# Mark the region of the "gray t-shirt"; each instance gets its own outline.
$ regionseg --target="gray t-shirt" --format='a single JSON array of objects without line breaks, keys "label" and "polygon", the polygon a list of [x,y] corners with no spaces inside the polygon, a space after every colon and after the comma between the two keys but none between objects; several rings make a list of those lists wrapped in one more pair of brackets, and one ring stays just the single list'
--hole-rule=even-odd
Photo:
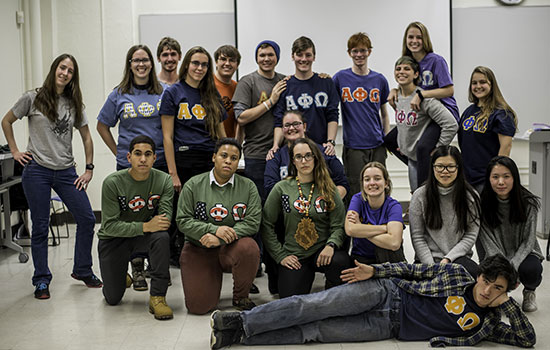
[{"label": "gray t-shirt", "polygon": [[58,99],[58,108],[56,121],[52,122],[34,106],[34,102],[37,92],[33,90],[25,92],[12,108],[12,111],[17,118],[21,119],[26,116],[28,117],[29,137],[27,149],[31,153],[34,160],[41,166],[54,170],[61,170],[69,168],[74,165],[74,159],[72,149],[72,145],[73,127],[79,128],[89,124],[83,110],[83,117],[80,125],[74,125],[75,117],[74,108],[71,107],[68,98],[61,96]]},{"label": "gray t-shirt", "polygon": [[429,124],[433,121],[437,123],[441,128],[441,132],[436,147],[450,144],[458,129],[458,125],[456,120],[449,110],[438,100],[433,98],[427,98],[422,101],[420,105],[420,111],[416,112],[410,108],[410,103],[416,92],[406,97],[402,96],[399,92],[396,108],[395,120],[398,132],[398,136],[397,140],[401,153],[416,162],[416,147],[418,141]]},{"label": "gray t-shirt", "polygon": [[[261,104],[269,98],[275,84],[286,76],[277,72],[271,80],[261,76],[256,70],[240,79],[233,97],[235,115],[237,119],[243,111]],[[255,120],[249,123],[244,126],[245,138],[245,142],[243,148],[245,158],[258,159],[265,159],[267,153],[273,144],[274,119],[271,109]]]}]

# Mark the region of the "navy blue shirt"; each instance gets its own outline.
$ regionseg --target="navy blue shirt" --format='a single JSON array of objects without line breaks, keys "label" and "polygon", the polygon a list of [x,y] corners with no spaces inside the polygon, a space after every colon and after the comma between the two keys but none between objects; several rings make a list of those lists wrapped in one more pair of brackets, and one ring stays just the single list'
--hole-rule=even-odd
[{"label": "navy blue shirt", "polygon": [[457,337],[471,335],[478,331],[483,323],[485,316],[492,310],[489,308],[481,308],[475,302],[473,296],[473,290],[474,284],[466,288],[464,295],[451,296],[445,297],[427,297],[420,295],[408,293],[402,289],[401,292],[400,329],[398,339],[411,341],[416,340],[426,340],[436,336]]},{"label": "navy blue shirt", "polygon": [[[286,144],[276,152],[273,159],[267,161],[264,176],[264,187],[266,191],[266,195],[269,194],[276,183],[284,179],[288,176],[288,165],[290,161],[288,146]],[[343,166],[336,156],[329,156],[324,153],[324,147],[318,144],[318,146],[324,156],[331,177],[336,186],[343,186],[349,192],[349,184],[345,175]]]},{"label": "navy blue shirt", "polygon": [[339,110],[338,112],[339,94],[332,79],[328,78],[320,78],[316,72],[310,79],[304,80],[300,80],[293,76],[288,80],[286,89],[281,95],[273,111],[275,127],[282,127],[282,118],[285,111],[290,110],[300,110],[304,115],[304,120],[307,124],[307,136],[317,143],[322,144],[327,141],[327,126],[329,122],[338,122]]},{"label": "navy blue shirt", "polygon": [[[178,82],[167,88],[162,96],[160,109],[159,111],[160,115],[174,116],[174,143],[175,151],[181,151],[192,150],[213,152],[215,147],[215,142],[212,138],[206,126],[206,119],[213,116],[206,116],[206,111],[202,104],[200,93],[199,89],[193,88],[183,81]],[[221,122],[227,118],[227,114],[220,98],[220,102],[222,114],[216,124]]]},{"label": "navy blue shirt", "polygon": [[466,179],[472,185],[478,185],[484,182],[486,169],[489,161],[497,155],[500,148],[500,144],[498,135],[513,136],[516,130],[515,124],[512,115],[501,109],[494,110],[488,118],[480,118],[481,110],[477,105],[471,104],[463,113],[460,120],[458,132],[458,139],[462,154]]}]

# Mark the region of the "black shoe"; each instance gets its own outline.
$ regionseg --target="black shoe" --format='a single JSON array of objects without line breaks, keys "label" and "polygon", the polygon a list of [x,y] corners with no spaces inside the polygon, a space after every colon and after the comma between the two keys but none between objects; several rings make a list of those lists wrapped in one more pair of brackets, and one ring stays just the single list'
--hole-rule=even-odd
[{"label": "black shoe", "polygon": [[92,288],[101,288],[103,285],[102,281],[96,276],[92,272],[92,275],[84,277],[78,276],[74,273],[73,274],[72,272],[71,277],[77,280],[83,281],[86,285],[87,287]]},{"label": "black shoe", "polygon": [[38,299],[49,299],[50,297],[49,288],[48,284],[44,283],[39,283],[36,287],[34,293],[34,297]]},{"label": "black shoe", "polygon": [[250,310],[256,306],[256,305],[251,299],[247,297],[248,298],[242,298],[237,300],[233,300],[232,305],[239,310],[243,311],[244,310]]},{"label": "black shoe", "polygon": [[254,284],[252,284],[252,285],[249,292],[251,294],[259,294],[260,292],[258,287]]},{"label": "black shoe", "polygon": [[217,310],[211,314],[210,321],[211,328],[217,330],[238,330],[243,328],[242,324],[242,320],[239,312],[225,312]]},{"label": "black shoe", "polygon": [[211,333],[211,338],[210,345],[211,349],[219,349],[233,344],[240,343],[242,338],[242,331],[234,330],[228,330],[220,331],[213,329]]}]

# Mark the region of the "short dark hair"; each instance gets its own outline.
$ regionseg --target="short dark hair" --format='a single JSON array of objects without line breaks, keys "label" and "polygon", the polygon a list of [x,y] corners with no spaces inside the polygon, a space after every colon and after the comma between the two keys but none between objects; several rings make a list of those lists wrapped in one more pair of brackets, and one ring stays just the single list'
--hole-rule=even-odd
[{"label": "short dark hair", "polygon": [[136,144],[140,144],[142,143],[149,144],[151,147],[153,152],[156,152],[156,148],[155,143],[151,137],[144,135],[138,135],[131,140],[129,147],[129,152],[130,154],[133,150]]},{"label": "short dark hair", "polygon": [[157,58],[160,58],[160,56],[164,49],[165,48],[176,51],[182,57],[182,53],[181,48],[179,43],[176,39],[169,37],[165,37],[163,38],[162,38],[158,45],[157,50]]},{"label": "short dark hair", "polygon": [[316,55],[316,53],[315,46],[313,42],[310,38],[303,36],[301,36],[294,41],[292,45],[292,54],[298,54],[310,48],[312,48],[313,54]]},{"label": "short dark hair", "polygon": [[[415,73],[420,73],[420,69],[419,65],[412,57],[408,56],[401,56],[396,62],[394,68],[398,66],[398,65],[405,64],[409,65],[413,70],[414,74]],[[420,74],[419,75],[419,76],[413,80],[414,85],[419,85],[421,79]]]},{"label": "short dark hair", "polygon": [[483,275],[483,277],[492,282],[496,280],[500,276],[506,279],[507,283],[507,292],[514,290],[518,282],[518,273],[512,264],[501,254],[497,254],[490,256],[486,257],[484,260],[480,262],[479,269],[479,275]]},{"label": "short dark hair", "polygon": [[239,151],[239,159],[242,155],[242,148],[241,146],[236,139],[232,138],[222,138],[217,141],[215,146],[214,153],[215,154],[217,154],[220,148],[224,145],[231,145],[237,147]]},{"label": "short dark hair", "polygon": [[241,60],[241,56],[238,50],[238,49],[231,45],[223,45],[218,48],[214,53],[214,59],[216,62],[221,55],[225,56],[229,58],[233,58],[237,60],[237,64],[240,64]]}]

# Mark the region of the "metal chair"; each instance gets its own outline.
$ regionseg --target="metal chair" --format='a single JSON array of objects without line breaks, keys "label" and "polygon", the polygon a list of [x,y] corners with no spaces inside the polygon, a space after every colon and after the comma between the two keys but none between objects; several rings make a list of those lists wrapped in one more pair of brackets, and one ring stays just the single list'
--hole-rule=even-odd
[{"label": "metal chair", "polygon": [[[49,227],[52,235],[52,245],[54,246],[59,245],[60,238],[69,238],[68,217],[68,212],[61,198],[57,195],[51,195],[50,202],[51,214]],[[66,235],[60,237],[59,224],[60,224],[59,219],[59,215],[63,215],[63,220],[65,224],[66,230]],[[53,228],[54,224],[56,226],[57,236],[57,241]],[[56,209],[55,202],[61,203],[61,207],[57,208]]]}]

